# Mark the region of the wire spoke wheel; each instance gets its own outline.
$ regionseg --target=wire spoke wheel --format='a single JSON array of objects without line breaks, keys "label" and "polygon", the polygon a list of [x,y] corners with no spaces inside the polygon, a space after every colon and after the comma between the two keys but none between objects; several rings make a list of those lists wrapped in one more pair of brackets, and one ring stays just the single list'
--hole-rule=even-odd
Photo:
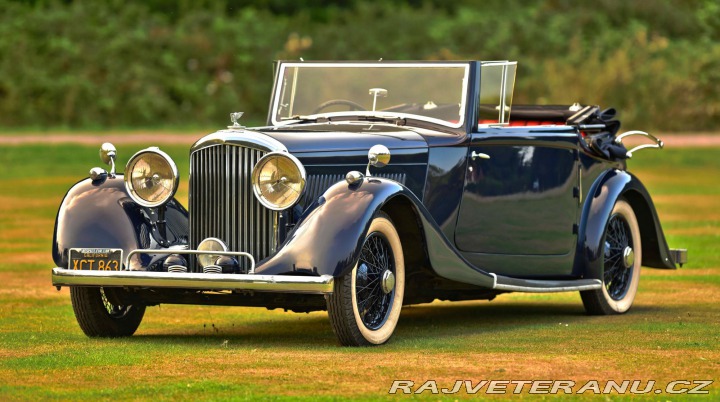
[{"label": "wire spoke wheel", "polygon": [[343,346],[357,346],[378,345],[387,342],[393,333],[398,321],[403,300],[405,273],[403,253],[399,236],[390,218],[384,212],[379,212],[372,221],[361,247],[358,260],[353,269],[335,279],[334,290],[327,300],[329,318],[334,331]]},{"label": "wire spoke wheel", "polygon": [[391,249],[385,237],[380,233],[375,232],[368,236],[362,249],[359,265],[359,269],[356,270],[356,283],[355,290],[358,310],[363,323],[367,328],[375,330],[382,326],[389,312],[395,290],[387,294],[383,291],[382,282],[384,272],[389,271],[395,274],[394,259]]},{"label": "wire spoke wheel", "polygon": [[614,300],[621,300],[627,292],[634,267],[625,267],[624,251],[633,248],[632,238],[627,235],[630,231],[629,224],[623,216],[618,214],[613,214],[610,219],[607,230],[605,246],[604,277],[604,285],[610,297]]},{"label": "wire spoke wheel", "polygon": [[632,208],[624,199],[618,199],[606,224],[601,258],[602,262],[602,276],[603,288],[580,292],[586,311],[590,314],[598,315],[617,314],[626,312],[631,306],[636,295],[640,276],[641,257],[641,247],[640,232],[636,217]]},{"label": "wire spoke wheel", "polygon": [[125,316],[130,310],[131,306],[116,305],[109,301],[104,289],[105,288],[100,288],[101,300],[104,306],[110,317],[115,318],[121,318]]}]

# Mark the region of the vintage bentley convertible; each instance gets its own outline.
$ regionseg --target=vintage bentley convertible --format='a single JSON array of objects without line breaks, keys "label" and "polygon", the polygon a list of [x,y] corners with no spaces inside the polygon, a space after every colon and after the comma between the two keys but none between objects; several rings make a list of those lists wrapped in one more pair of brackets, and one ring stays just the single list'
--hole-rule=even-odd
[{"label": "vintage bentley convertible", "polygon": [[[492,299],[505,292],[579,292],[588,314],[626,313],[636,296],[641,266],[672,269],[686,261],[686,250],[669,250],[652,200],[642,183],[626,170],[626,162],[638,149],[662,147],[662,142],[640,130],[619,134],[613,109],[603,110],[594,105],[520,106],[512,104],[516,62],[278,62],[267,127],[243,128],[232,114],[233,125],[199,139],[190,150],[189,204],[187,209],[174,198],[181,177],[172,159],[158,148],[143,149],[130,158],[123,174],[115,172],[116,149],[104,143],[99,154],[111,169],[96,168],[70,189],[59,208],[54,236],[52,284],[69,287],[76,319],[87,336],[129,336],[137,330],[147,306],[165,303],[258,306],[303,312],[326,309],[341,345],[383,344],[393,335],[403,305],[443,300]],[[628,135],[644,136],[646,143],[628,151],[621,141]]]}]

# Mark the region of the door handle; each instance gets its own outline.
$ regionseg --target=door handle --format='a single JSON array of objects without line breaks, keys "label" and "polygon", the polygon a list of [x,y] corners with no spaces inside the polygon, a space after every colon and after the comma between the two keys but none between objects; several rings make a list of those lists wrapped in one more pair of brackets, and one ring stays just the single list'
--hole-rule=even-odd
[{"label": "door handle", "polygon": [[482,153],[478,153],[474,151],[472,151],[471,155],[471,159],[475,160],[476,158],[485,159],[490,159],[490,157],[488,154]]}]

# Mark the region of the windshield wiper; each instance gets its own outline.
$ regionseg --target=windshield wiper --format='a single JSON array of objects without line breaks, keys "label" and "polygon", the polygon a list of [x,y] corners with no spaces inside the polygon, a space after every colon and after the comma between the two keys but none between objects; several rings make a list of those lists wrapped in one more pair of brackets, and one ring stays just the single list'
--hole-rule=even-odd
[{"label": "windshield wiper", "polygon": [[279,120],[290,122],[293,124],[314,123],[322,123],[336,121],[356,121],[373,123],[374,122],[383,122],[395,124],[399,126],[403,126],[407,123],[406,119],[396,116],[359,115],[353,114],[347,114],[349,115],[327,116],[314,117],[303,115],[296,115],[282,118]]},{"label": "windshield wiper", "polygon": [[340,116],[334,116],[329,120],[334,121],[344,121],[351,120],[365,122],[383,122],[392,123],[397,125],[402,126],[406,125],[406,119],[396,116],[388,116],[366,115],[344,115]]},{"label": "windshield wiper", "polygon": [[405,124],[405,120],[406,119],[395,116],[384,117],[382,116],[358,116],[358,120],[365,121],[370,121],[375,122],[373,121],[386,122],[391,122],[395,123],[399,125],[403,125]]},{"label": "windshield wiper", "polygon": [[329,119],[326,117],[313,117],[302,115],[295,115],[288,117],[281,117],[279,121],[292,121],[296,123],[306,123],[327,122]]}]

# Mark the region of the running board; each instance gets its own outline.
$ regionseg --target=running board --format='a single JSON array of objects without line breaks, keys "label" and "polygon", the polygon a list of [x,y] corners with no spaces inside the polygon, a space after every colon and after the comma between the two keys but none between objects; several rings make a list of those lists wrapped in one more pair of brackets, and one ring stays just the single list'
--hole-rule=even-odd
[{"label": "running board", "polygon": [[495,275],[495,281],[494,289],[500,290],[517,292],[538,293],[566,292],[575,291],[580,291],[598,289],[602,289],[602,282],[598,279],[555,280],[544,280],[522,279]]}]

